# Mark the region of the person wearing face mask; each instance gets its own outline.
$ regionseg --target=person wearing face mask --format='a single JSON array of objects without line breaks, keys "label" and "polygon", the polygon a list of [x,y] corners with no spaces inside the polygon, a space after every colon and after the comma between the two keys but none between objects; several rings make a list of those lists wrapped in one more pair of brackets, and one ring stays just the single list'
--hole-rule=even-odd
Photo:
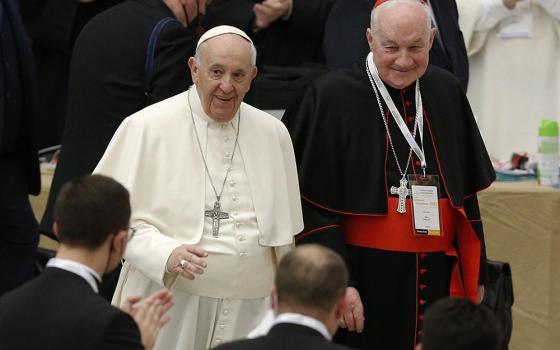
[{"label": "person wearing face mask", "polygon": [[[193,54],[197,38],[196,33],[200,19],[205,10],[205,2],[201,0],[127,0],[92,19],[82,31],[75,44],[70,72],[67,114],[60,158],[55,172],[45,212],[38,230],[53,238],[52,225],[54,204],[60,189],[70,179],[91,173],[101,157],[115,131],[125,117],[147,106],[186,90],[191,82],[186,73],[186,61]],[[100,293],[111,300],[118,276],[117,272],[105,279]]]},{"label": "person wearing face mask", "polygon": [[290,249],[295,235],[303,228],[295,161],[290,137],[284,125],[274,117],[242,102],[256,74],[256,50],[251,40],[243,31],[231,26],[218,26],[206,32],[198,42],[195,55],[188,62],[194,85],[184,92],[146,108],[125,119],[115,134],[94,172],[114,177],[130,190],[132,201],[132,226],[138,231],[128,247],[113,302],[120,306],[131,295],[147,295],[164,286],[174,292],[176,305],[170,314],[172,322],[163,330],[155,349],[207,349],[227,341],[243,337],[258,324],[268,308],[268,294],[272,286],[277,258]]},{"label": "person wearing face mask", "polygon": [[173,305],[172,294],[169,290],[160,290],[143,300],[138,297],[128,299],[126,305],[120,310],[112,306],[98,294],[101,276],[117,267],[129,241],[133,238],[134,231],[129,229],[130,210],[129,193],[121,184],[105,176],[88,176],[71,180],[63,188],[55,206],[55,221],[53,229],[60,240],[60,246],[55,257],[48,262],[47,267],[41,275],[0,298],[0,348],[4,350],[59,349],[82,349],[86,350],[103,349],[152,349],[159,330],[170,320],[166,313]]},{"label": "person wearing face mask", "polygon": [[487,273],[484,239],[476,193],[490,185],[496,177],[460,82],[444,69],[428,65],[429,50],[436,39],[428,7],[419,0],[387,0],[373,9],[366,37],[371,51],[356,68],[331,72],[315,81],[287,110],[283,119],[293,139],[298,166],[305,229],[296,239],[298,243],[315,242],[331,247],[346,258],[352,280],[347,290],[347,307],[340,324],[349,330],[338,334],[336,339],[352,347],[363,349],[413,350],[422,333],[422,322],[425,309],[436,300],[449,295],[481,302]]}]

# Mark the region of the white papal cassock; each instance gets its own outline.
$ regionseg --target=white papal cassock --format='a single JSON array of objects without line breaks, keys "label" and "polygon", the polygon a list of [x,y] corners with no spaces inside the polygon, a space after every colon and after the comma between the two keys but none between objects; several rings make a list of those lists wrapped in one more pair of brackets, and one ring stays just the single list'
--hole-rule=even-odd
[{"label": "white papal cassock", "polygon": [[[190,90],[148,107],[125,119],[115,134],[94,173],[112,176],[130,190],[132,207],[131,225],[138,231],[127,247],[124,264],[113,300],[113,304],[120,305],[130,296],[139,295],[147,296],[165,286],[174,292],[175,305],[170,312],[172,320],[159,334],[155,349],[207,349],[223,342],[243,337],[257,325],[269,305],[267,296],[273,284],[275,254],[278,259],[293,244],[293,236],[303,229],[296,168],[291,139],[283,124],[275,118],[246,104],[241,104],[239,141],[221,200],[221,209],[229,213],[230,218],[221,221],[219,236],[213,238],[211,219],[204,217],[204,210],[211,210],[216,199],[207,175],[195,135],[196,130],[216,189],[220,192],[235,142],[238,116],[228,123],[217,123],[204,113],[196,89],[192,86]],[[209,252],[206,271],[192,281],[165,272],[166,262],[173,249],[181,244],[198,244]],[[196,129],[193,125],[187,99],[191,101]]]}]

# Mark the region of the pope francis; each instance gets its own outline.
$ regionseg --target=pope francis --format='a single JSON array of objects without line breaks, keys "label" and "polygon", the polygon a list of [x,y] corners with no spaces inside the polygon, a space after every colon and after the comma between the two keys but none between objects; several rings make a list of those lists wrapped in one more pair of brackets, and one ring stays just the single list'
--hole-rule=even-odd
[{"label": "pope francis", "polygon": [[281,122],[268,114],[241,102],[256,74],[256,51],[250,38],[241,30],[228,26],[220,26],[207,31],[199,40],[195,55],[188,62],[194,85],[187,91],[141,110],[123,121],[94,172],[110,176],[121,182],[130,191],[132,207],[131,225],[137,232],[127,245],[124,264],[113,300],[118,306],[131,296],[150,294],[165,286],[175,294],[175,306],[169,313],[172,319],[159,336],[155,349],[208,349],[226,341],[243,337],[258,324],[269,305],[267,296],[273,284],[275,262],[291,247],[294,235],[303,229],[298,183],[293,149],[289,134]]}]

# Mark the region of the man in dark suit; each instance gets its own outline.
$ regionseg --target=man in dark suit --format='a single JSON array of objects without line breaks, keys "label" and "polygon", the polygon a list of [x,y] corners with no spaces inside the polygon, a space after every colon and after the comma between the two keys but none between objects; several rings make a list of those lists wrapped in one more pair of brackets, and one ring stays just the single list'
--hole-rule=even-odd
[{"label": "man in dark suit", "polygon": [[36,115],[36,94],[33,62],[28,39],[22,25],[17,0],[0,0],[0,163],[0,295],[22,284],[33,277],[36,247],[38,242],[37,223],[29,202],[29,194],[37,195],[40,191],[40,173],[34,134],[34,123]]},{"label": "man in dark suit", "polygon": [[26,0],[21,2],[23,19],[29,36],[32,41],[32,48],[37,72],[38,98],[38,105],[41,112],[37,120],[37,144],[40,149],[60,144],[63,132],[68,90],[68,79],[72,50],[77,37],[84,26],[90,19],[110,7],[122,1],[120,0],[97,0],[93,1],[85,0],[68,1],[64,0]]},{"label": "man in dark suit", "polygon": [[[115,131],[124,118],[147,106],[186,90],[190,84],[190,76],[187,72],[187,60],[194,52],[199,15],[205,8],[204,0],[127,0],[95,17],[84,27],[75,44],[70,71],[68,105],[60,159],[55,172],[47,205],[39,230],[52,237],[52,219],[54,203],[62,185],[73,178],[91,173],[99,161]],[[106,279],[100,293],[110,300],[118,273],[111,279]]]},{"label": "man in dark suit", "polygon": [[332,335],[336,332],[344,305],[344,295],[348,280],[348,274],[342,258],[328,248],[313,244],[309,244],[298,247],[286,255],[279,264],[275,281],[275,287],[271,293],[271,302],[276,315],[272,326],[266,335],[253,339],[240,340],[219,346],[216,350],[267,349],[272,350],[324,349],[341,350],[350,348],[330,342]]},{"label": "man in dark suit", "polygon": [[172,305],[171,292],[162,290],[141,301],[140,298],[131,298],[124,311],[113,307],[97,294],[100,276],[116,267],[123,255],[128,240],[132,238],[134,232],[129,230],[130,207],[128,191],[120,184],[107,177],[96,175],[71,180],[62,190],[56,204],[54,230],[62,242],[55,258],[50,260],[45,271],[35,279],[3,296],[0,300],[0,350],[63,349],[151,349],[154,344],[158,331],[169,320],[165,313]]},{"label": "man in dark suit", "polygon": [[[353,64],[367,55],[369,48],[364,34],[369,26],[371,9],[379,0],[337,0],[333,5],[325,26],[325,33],[324,46],[327,65],[333,68],[349,67]],[[433,24],[438,28],[438,33],[430,52],[429,62],[452,73],[457,77],[465,92],[467,88],[469,72],[468,59],[462,32],[459,27],[457,6],[455,0],[421,0],[429,5],[433,13]]]}]

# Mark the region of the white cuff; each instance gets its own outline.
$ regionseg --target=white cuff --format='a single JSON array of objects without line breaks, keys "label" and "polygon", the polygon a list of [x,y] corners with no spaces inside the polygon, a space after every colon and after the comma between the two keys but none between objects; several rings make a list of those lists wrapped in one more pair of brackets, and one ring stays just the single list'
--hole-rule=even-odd
[{"label": "white cuff", "polygon": [[475,31],[487,31],[491,29],[499,23],[503,19],[510,16],[513,11],[505,7],[502,0],[481,0],[482,9],[482,13],[476,24],[474,28]]}]

